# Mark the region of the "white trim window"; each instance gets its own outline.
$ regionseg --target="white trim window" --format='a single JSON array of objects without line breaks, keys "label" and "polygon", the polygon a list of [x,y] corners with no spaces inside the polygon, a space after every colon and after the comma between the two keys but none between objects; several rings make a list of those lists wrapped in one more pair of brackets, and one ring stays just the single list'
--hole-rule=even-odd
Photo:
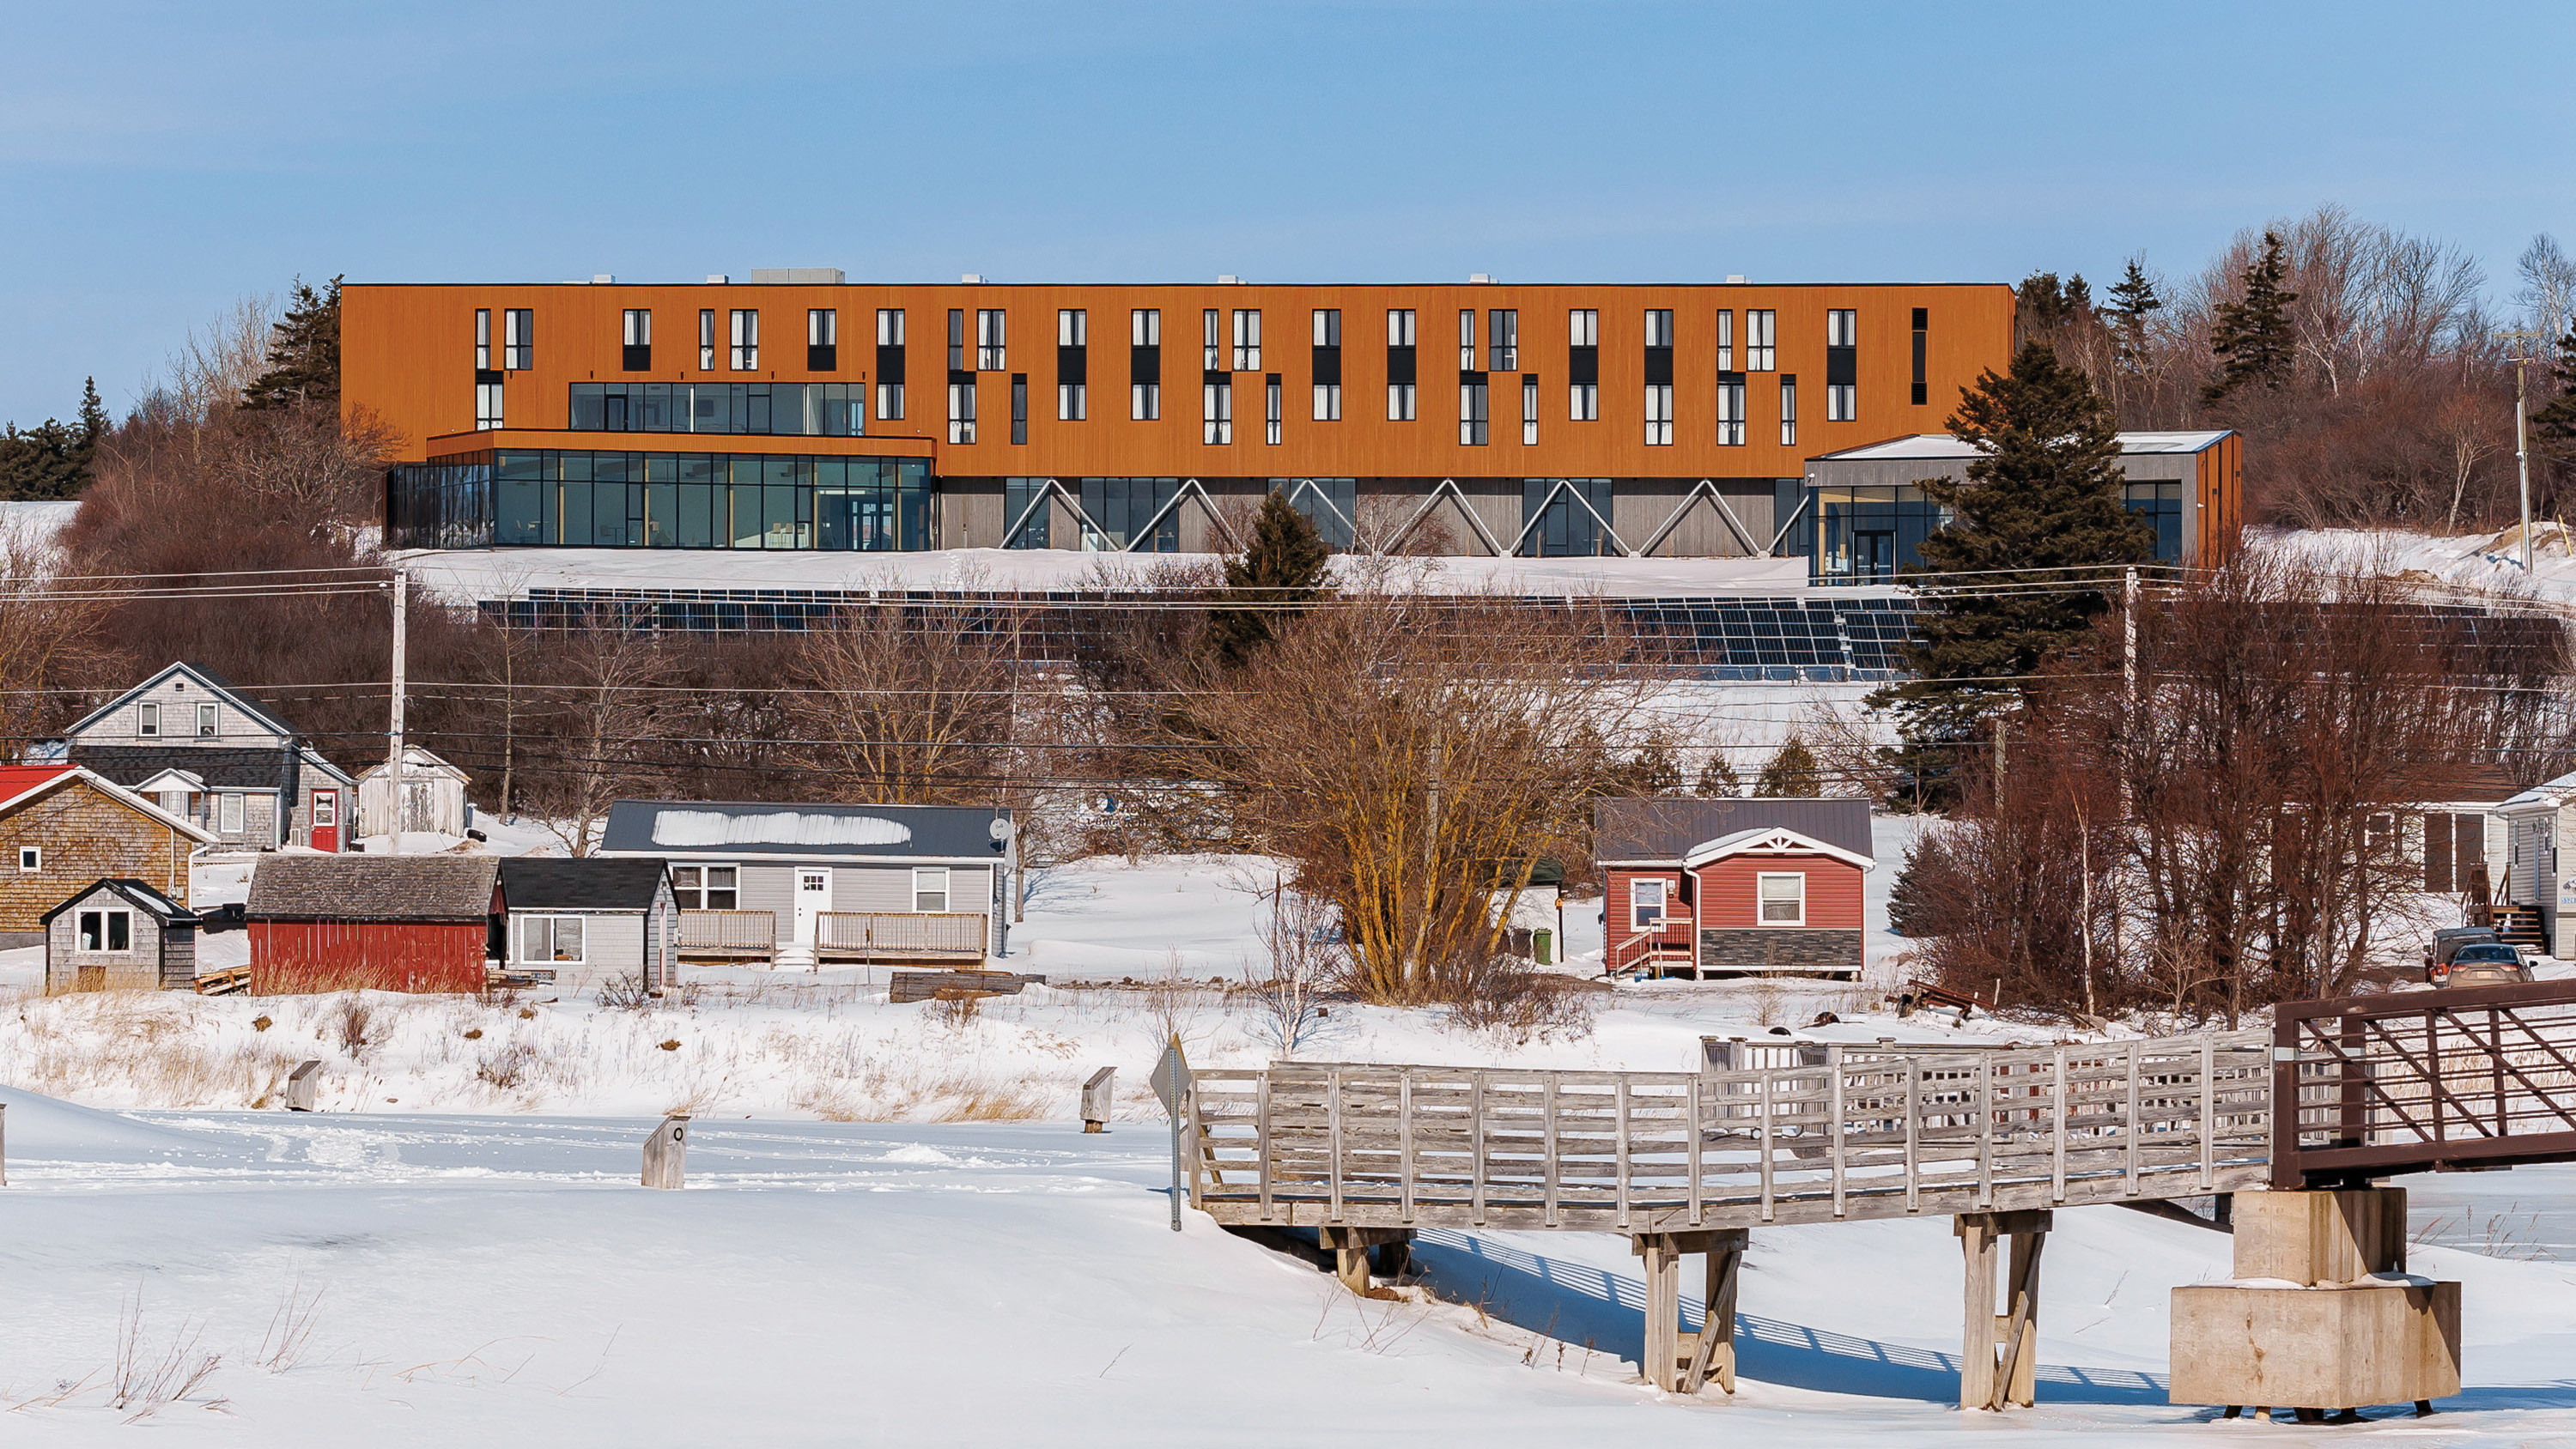
[{"label": "white trim window", "polygon": [[1665,926],[1669,900],[1670,882],[1662,879],[1637,879],[1630,882],[1630,931],[1659,931]]},{"label": "white trim window", "polygon": [[497,382],[477,382],[476,387],[476,431],[498,430],[504,426],[504,384]]},{"label": "white trim window", "polygon": [[1803,873],[1766,873],[1757,874],[1758,922],[1764,926],[1804,926],[1807,876]]},{"label": "white trim window", "polygon": [[1719,372],[1734,372],[1734,332],[1733,325],[1734,313],[1730,310],[1721,310],[1716,313],[1716,346],[1717,368]]},{"label": "white trim window", "polygon": [[1644,442],[1650,446],[1671,446],[1673,442],[1673,387],[1669,384],[1649,384],[1644,387]]},{"label": "white trim window", "polygon": [[1773,371],[1776,365],[1776,310],[1746,311],[1746,362],[1748,371]]},{"label": "white trim window", "polygon": [[1203,384],[1203,443],[1211,445],[1226,445],[1232,442],[1232,409],[1233,387],[1229,380]]},{"label": "white trim window", "polygon": [[945,867],[920,867],[913,870],[913,910],[919,913],[945,913],[950,911],[950,870]]},{"label": "white trim window", "polygon": [[759,311],[752,309],[733,309],[730,314],[730,368],[736,371],[758,370],[759,365]]},{"label": "white trim window", "polygon": [[1342,384],[1328,384],[1316,384],[1313,389],[1313,419],[1317,421],[1340,421],[1342,416]]},{"label": "white trim window", "polygon": [[37,846],[22,846],[18,849],[18,868],[21,873],[35,873],[42,871],[42,848]]},{"label": "white trim window", "polygon": [[93,954],[126,954],[133,950],[132,911],[123,909],[109,910],[87,910],[78,912],[76,950]]},{"label": "white trim window", "polygon": [[699,318],[699,369],[711,371],[715,368],[717,351],[716,309],[700,309]]},{"label": "white trim window", "polygon": [[1006,312],[1001,309],[977,309],[977,371],[1006,371]]},{"label": "white trim window", "polygon": [[504,370],[530,370],[533,366],[533,309],[504,309]]},{"label": "white trim window", "polygon": [[1267,445],[1280,445],[1283,439],[1283,383],[1279,375],[1271,374],[1266,377],[1264,386],[1265,406],[1265,441]]},{"label": "white trim window", "polygon": [[681,910],[731,910],[739,908],[739,868],[734,866],[706,865],[674,865],[670,872],[675,902]]},{"label": "white trim window", "polygon": [[1797,377],[1792,374],[1782,374],[1780,382],[1780,443],[1785,446],[1794,446],[1797,441]]},{"label": "white trim window", "polygon": [[487,308],[475,310],[474,334],[475,352],[475,368],[479,371],[491,371],[492,330],[491,325],[491,310]]},{"label": "white trim window", "polygon": [[1388,387],[1388,399],[1387,414],[1389,421],[1413,421],[1416,417],[1416,385],[1412,383],[1390,383]]},{"label": "white trim window", "polygon": [[1232,371],[1257,371],[1261,369],[1261,312],[1256,309],[1235,309],[1231,315],[1232,339]]},{"label": "white trim window", "polygon": [[1460,309],[1458,323],[1460,370],[1466,372],[1478,370],[1476,351],[1476,313],[1474,309]]},{"label": "white trim window", "polygon": [[195,709],[196,737],[203,739],[212,739],[218,737],[217,716],[217,706],[212,703],[199,703]]},{"label": "white trim window", "polygon": [[976,440],[977,404],[977,384],[971,381],[953,382],[948,385],[949,422],[948,439],[952,444],[973,444]]},{"label": "white trim window", "polygon": [[223,793],[218,798],[218,834],[239,836],[244,830],[244,795],[240,793]]},{"label": "white trim window", "polygon": [[1524,376],[1522,388],[1522,441],[1524,445],[1536,445],[1538,441],[1539,380],[1534,376]]},{"label": "white trim window", "polygon": [[1746,442],[1745,414],[1746,398],[1746,385],[1740,381],[1720,382],[1716,390],[1718,443],[1724,446],[1743,446]]},{"label": "white trim window", "polygon": [[529,964],[578,965],[586,963],[586,919],[578,915],[529,915],[520,917],[518,961]]},{"label": "white trim window", "polygon": [[135,716],[137,737],[154,738],[160,736],[159,708],[157,703],[145,702],[137,705]]}]

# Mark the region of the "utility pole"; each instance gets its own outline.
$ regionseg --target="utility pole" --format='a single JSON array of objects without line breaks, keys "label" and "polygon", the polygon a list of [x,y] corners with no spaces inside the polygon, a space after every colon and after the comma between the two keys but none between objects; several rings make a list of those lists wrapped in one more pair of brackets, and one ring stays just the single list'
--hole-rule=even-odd
[{"label": "utility pole", "polygon": [[2137,610],[2140,596],[2140,581],[2137,568],[2133,566],[2126,569],[2124,587],[2124,687],[2128,707],[2133,712],[2136,707]]},{"label": "utility pole", "polygon": [[397,567],[392,578],[392,634],[388,777],[392,820],[391,853],[402,854],[402,835],[407,801],[405,794],[405,721],[407,609],[407,574]]},{"label": "utility pole", "polygon": [[[2521,531],[2519,557],[2526,576],[2530,575],[2534,566],[2531,501],[2527,446],[2526,349],[2517,345],[2513,359],[2516,371],[2516,447],[2519,484]],[[2504,339],[2518,344],[2543,337],[2540,332],[2516,331],[2500,334]]]}]

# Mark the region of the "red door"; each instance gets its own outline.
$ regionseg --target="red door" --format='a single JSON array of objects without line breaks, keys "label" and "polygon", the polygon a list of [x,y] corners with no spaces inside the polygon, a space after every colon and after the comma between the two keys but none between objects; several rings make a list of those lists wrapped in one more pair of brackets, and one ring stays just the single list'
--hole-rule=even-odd
[{"label": "red door", "polygon": [[310,842],[313,848],[320,851],[337,853],[339,847],[339,833],[337,819],[337,790],[316,790],[313,796]]}]

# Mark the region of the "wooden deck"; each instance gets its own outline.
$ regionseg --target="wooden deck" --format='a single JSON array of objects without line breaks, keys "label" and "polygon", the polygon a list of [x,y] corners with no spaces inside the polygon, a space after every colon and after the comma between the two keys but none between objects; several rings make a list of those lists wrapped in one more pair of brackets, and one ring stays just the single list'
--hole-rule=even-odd
[{"label": "wooden deck", "polygon": [[819,960],[867,963],[979,963],[987,956],[988,920],[981,912],[919,913],[824,912],[817,918],[816,953]]},{"label": "wooden deck", "polygon": [[1648,1234],[1930,1214],[1988,1213],[2207,1194],[2261,1185],[2269,1176],[2271,1069],[2266,1032],[2242,1032],[2118,1044],[1936,1054],[1828,1046],[1820,1063],[1709,1073],[1548,1072],[1404,1066],[1278,1064],[1266,1069],[1202,1069],[1193,1085],[1192,1201],[1222,1223],[1312,1226],[1556,1229]]}]

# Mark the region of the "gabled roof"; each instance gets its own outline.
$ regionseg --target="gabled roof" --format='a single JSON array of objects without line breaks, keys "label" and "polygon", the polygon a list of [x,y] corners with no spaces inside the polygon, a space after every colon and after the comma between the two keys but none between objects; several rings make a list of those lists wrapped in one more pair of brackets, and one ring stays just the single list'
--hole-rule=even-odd
[{"label": "gabled roof", "polygon": [[152,776],[134,783],[132,789],[148,796],[172,789],[181,789],[201,793],[209,787],[202,776],[187,770],[176,768],[165,768]]},{"label": "gabled roof", "polygon": [[126,703],[147,692],[174,674],[181,674],[212,693],[220,695],[225,703],[271,731],[282,736],[293,736],[298,732],[291,726],[245,698],[226,680],[205,666],[182,662],[174,662],[152,676],[123,692],[68,727],[65,734],[75,736]]},{"label": "gabled roof", "polygon": [[1868,870],[1874,866],[1874,857],[1843,849],[1789,829],[1774,827],[1756,827],[1698,844],[1683,856],[1683,867],[1692,869],[1738,855],[1823,855]]},{"label": "gabled roof", "polygon": [[1819,798],[1766,797],[1744,798],[1663,797],[1596,801],[1594,809],[1594,857],[1603,865],[1648,864],[1672,866],[1701,844],[1758,828],[1783,828],[1865,859],[1873,857],[1869,800],[1859,797]]},{"label": "gabled roof", "polygon": [[60,915],[93,896],[102,888],[108,889],[138,908],[168,924],[193,925],[200,919],[192,910],[180,905],[145,881],[131,878],[103,878],[86,886],[41,916],[40,921],[48,925]]},{"label": "gabled roof", "polygon": [[254,868],[245,915],[257,919],[440,922],[481,921],[490,913],[499,864],[493,856],[388,856],[282,853],[262,855]]},{"label": "gabled roof", "polygon": [[582,910],[621,911],[650,910],[665,884],[666,862],[658,858],[591,858],[579,859],[512,857],[501,861],[503,891],[511,911]]},{"label": "gabled roof", "polygon": [[724,857],[735,856],[792,859],[1001,859],[1005,854],[991,834],[994,821],[1012,819],[1008,808],[895,805],[798,804],[619,800],[612,805],[603,837],[602,854],[616,856]]},{"label": "gabled roof", "polygon": [[202,844],[218,844],[219,837],[186,820],[162,810],[158,805],[79,764],[0,767],[0,815],[76,781]]},{"label": "gabled roof", "polygon": [[[471,775],[418,744],[409,744],[404,751],[406,778],[440,775],[462,783],[470,783]],[[370,780],[389,772],[390,760],[376,762],[358,773],[358,780]]]}]

